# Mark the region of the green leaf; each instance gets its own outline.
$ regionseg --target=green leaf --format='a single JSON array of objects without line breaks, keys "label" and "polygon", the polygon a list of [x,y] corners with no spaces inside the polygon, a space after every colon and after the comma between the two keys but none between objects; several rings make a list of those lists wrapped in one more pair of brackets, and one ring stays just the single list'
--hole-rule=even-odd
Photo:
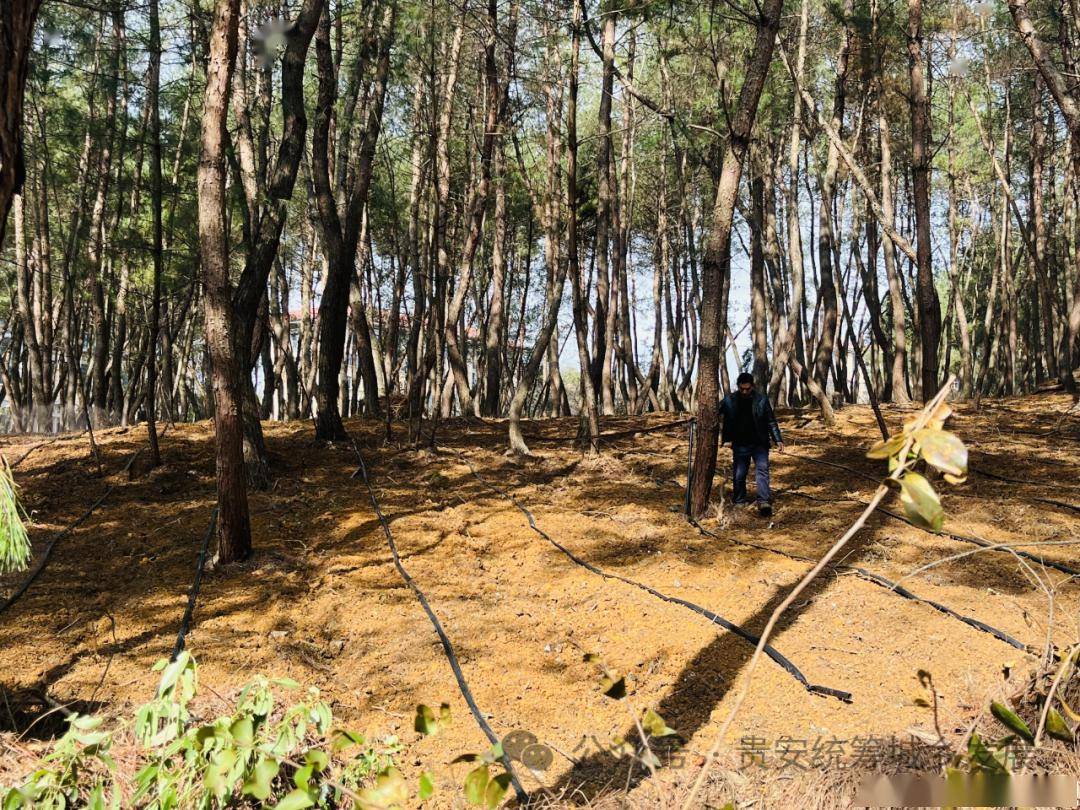
[{"label": "green leaf", "polygon": [[207,789],[216,797],[221,798],[232,789],[228,779],[227,775],[235,763],[236,759],[236,751],[232,749],[225,749],[216,753],[204,776],[204,783]]},{"label": "green leaf", "polygon": [[200,750],[207,745],[208,742],[216,738],[218,730],[217,725],[205,725],[196,730],[194,737],[196,750]]},{"label": "green leaf", "polygon": [[136,784],[141,786],[151,783],[157,776],[160,770],[160,765],[156,763],[150,763],[142,768],[136,773],[135,778]]},{"label": "green leaf", "polygon": [[1034,743],[1034,736],[1026,722],[1011,709],[1001,702],[995,701],[991,703],[991,712],[995,718],[1024,739],[1030,743]]},{"label": "green leaf", "polygon": [[300,688],[300,684],[295,680],[285,677],[287,678],[277,678],[272,680],[271,683],[280,687],[291,690]]},{"label": "green leaf", "polygon": [[297,788],[287,794],[274,806],[273,810],[302,810],[314,806],[316,802],[316,797],[312,795],[310,791]]},{"label": "green leaf", "polygon": [[506,773],[501,773],[489,781],[484,795],[484,800],[486,807],[492,810],[500,805],[507,791],[510,784],[510,776]]},{"label": "green leaf", "polygon": [[69,724],[73,727],[85,731],[91,730],[101,725],[102,718],[91,715],[76,715],[69,719]]},{"label": "green leaf", "polygon": [[1074,736],[1061,714],[1053,708],[1050,708],[1047,715],[1045,727],[1048,734],[1056,739],[1071,743],[1074,742]]},{"label": "green leaf", "polygon": [[309,765],[311,765],[316,773],[320,773],[325,770],[329,763],[329,757],[323,751],[316,749],[311,749],[305,755],[305,762]]},{"label": "green leaf", "polygon": [[464,790],[466,799],[470,804],[477,805],[483,804],[485,800],[485,794],[489,778],[489,773],[488,766],[485,764],[473,770],[467,775],[464,785]]},{"label": "green leaf", "polygon": [[656,755],[650,750],[647,747],[640,755],[641,761],[648,767],[655,769],[660,767],[662,763]]},{"label": "green leaf", "polygon": [[89,747],[98,746],[109,738],[108,732],[91,732],[89,733],[82,733],[74,735],[76,739],[82,746]]},{"label": "green leaf", "polygon": [[230,733],[238,746],[248,748],[252,746],[254,742],[254,731],[252,719],[246,716],[240,718],[232,723],[230,727]]},{"label": "green leaf", "polygon": [[313,764],[308,763],[296,770],[293,775],[293,780],[298,790],[310,790],[310,781],[314,773],[315,769]]},{"label": "green leaf", "polygon": [[918,473],[908,472],[899,481],[901,488],[901,500],[908,518],[917,525],[939,531],[944,523],[944,512],[937,494],[927,479]]},{"label": "green leaf", "polygon": [[333,733],[332,752],[337,753],[354,746],[363,745],[365,741],[364,737],[360,734],[346,729],[336,729]]},{"label": "green leaf", "polygon": [[189,653],[183,650],[176,660],[166,664],[162,676],[158,689],[158,694],[161,695],[174,686],[187,663],[189,659]]},{"label": "green leaf", "polygon": [[1080,713],[1073,711],[1067,702],[1058,694],[1057,698],[1062,708],[1071,720],[1075,723],[1080,723]]},{"label": "green leaf", "polygon": [[650,708],[646,710],[642,719],[642,725],[646,732],[652,737],[659,737],[670,736],[678,733],[669,727],[661,716]]},{"label": "green leaf", "polygon": [[1000,772],[1005,770],[1004,765],[984,743],[978,733],[973,733],[969,739],[968,746],[968,757],[972,768]]},{"label": "green leaf", "polygon": [[900,433],[890,437],[890,438],[879,442],[872,446],[866,454],[867,457],[873,459],[880,459],[889,458],[901,450],[905,442],[906,438],[904,434]]},{"label": "green leaf", "polygon": [[424,801],[430,798],[434,792],[434,783],[432,774],[428,771],[423,771],[419,778],[419,788],[418,795],[420,800]]},{"label": "green leaf", "polygon": [[380,772],[376,778],[374,786],[358,791],[360,808],[372,810],[402,806],[408,801],[408,788],[404,778],[398,769],[392,766]]},{"label": "green leaf", "polygon": [[419,704],[416,708],[416,715],[414,721],[414,729],[418,732],[427,736],[433,735],[437,733],[439,729],[439,721],[433,709],[425,704]]},{"label": "green leaf", "polygon": [[104,788],[99,782],[93,789],[87,798],[86,806],[87,810],[105,810]]},{"label": "green leaf", "polygon": [[280,767],[278,761],[272,758],[263,758],[258,761],[243,785],[243,792],[260,801],[265,801],[270,795],[273,781],[277,775]]},{"label": "green leaf", "polygon": [[331,708],[325,702],[321,701],[312,708],[312,718],[317,728],[320,732],[325,733],[331,726],[333,720]]},{"label": "green leaf", "polygon": [[966,474],[968,459],[968,452],[966,446],[955,434],[946,431],[927,428],[919,431],[916,435],[920,448],[920,455],[927,463],[942,472],[954,476],[962,476]]}]

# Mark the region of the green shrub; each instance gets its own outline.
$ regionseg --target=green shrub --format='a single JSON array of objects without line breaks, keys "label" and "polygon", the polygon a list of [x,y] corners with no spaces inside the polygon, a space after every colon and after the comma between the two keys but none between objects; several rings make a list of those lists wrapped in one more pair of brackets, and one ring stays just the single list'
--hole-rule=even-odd
[{"label": "green shrub", "polygon": [[[138,709],[130,727],[138,748],[137,770],[132,780],[123,780],[109,751],[124,724],[108,732],[100,718],[76,715],[69,718],[69,729],[37,767],[20,785],[3,790],[3,809],[59,810],[71,807],[105,808],[134,807],[155,810],[265,806],[281,810],[341,807],[392,808],[409,801],[410,791],[394,760],[401,747],[394,736],[375,744],[358,734],[335,724],[331,709],[315,688],[309,688],[299,701],[281,701],[278,694],[301,689],[294,680],[257,677],[242,690],[229,711],[210,723],[198,723],[188,707],[198,691],[198,670],[195,660],[185,651],[174,662],[159,661],[154,670],[163,673],[154,698]],[[431,795],[431,779],[426,774],[419,788],[422,798]]]}]

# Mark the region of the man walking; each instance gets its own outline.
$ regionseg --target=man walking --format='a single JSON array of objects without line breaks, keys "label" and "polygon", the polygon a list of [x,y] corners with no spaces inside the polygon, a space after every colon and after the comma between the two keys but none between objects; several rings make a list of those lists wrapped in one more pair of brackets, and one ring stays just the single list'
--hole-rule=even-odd
[{"label": "man walking", "polygon": [[738,390],[727,395],[721,402],[723,421],[721,445],[731,442],[733,457],[733,498],[735,505],[748,503],[746,484],[751,458],[755,467],[757,509],[760,515],[766,517],[772,514],[769,472],[769,457],[770,443],[774,442],[781,453],[785,448],[777,421],[768,398],[765,394],[755,391],[753,374],[743,372],[737,379]]}]

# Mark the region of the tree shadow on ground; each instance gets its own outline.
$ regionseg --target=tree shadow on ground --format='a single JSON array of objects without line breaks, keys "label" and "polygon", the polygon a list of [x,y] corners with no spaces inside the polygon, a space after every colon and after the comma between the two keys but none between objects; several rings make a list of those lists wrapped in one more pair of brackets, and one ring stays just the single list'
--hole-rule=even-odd
[{"label": "tree shadow on ground", "polygon": [[[682,745],[709,723],[714,710],[724,700],[752,655],[754,646],[732,632],[721,631],[686,664],[659,704],[651,707],[638,706],[639,711],[652,707],[677,733],[678,737],[650,741],[650,747],[660,762],[660,767],[681,767],[691,764]],[[555,783],[546,788],[554,795],[570,795],[589,800],[612,788],[631,789],[650,775],[647,769],[638,759],[627,756],[618,756],[601,741],[589,741],[588,753],[574,763],[573,767]],[[775,589],[772,597],[739,625],[748,631],[758,634],[773,612],[786,597],[790,588]],[[784,631],[799,618],[800,610],[792,605],[778,621],[772,637],[772,644],[779,643]],[[801,604],[808,604],[824,591],[831,581],[828,577],[818,577],[800,596]],[[640,747],[640,740],[636,725],[630,721],[620,738]],[[764,656],[759,667],[780,666]],[[807,699],[833,700],[807,692]],[[803,672],[810,682],[814,683],[814,673]],[[845,684],[826,684],[836,688],[843,688]],[[688,615],[688,621],[696,620]]]}]

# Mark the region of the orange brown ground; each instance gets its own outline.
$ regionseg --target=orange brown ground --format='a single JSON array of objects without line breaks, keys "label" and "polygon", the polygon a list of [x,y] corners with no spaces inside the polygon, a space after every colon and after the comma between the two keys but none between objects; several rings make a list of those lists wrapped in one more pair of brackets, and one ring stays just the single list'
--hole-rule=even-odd
[{"label": "orange brown ground", "polygon": [[[725,540],[703,535],[680,516],[686,457],[685,428],[608,441],[599,460],[584,458],[572,446],[577,420],[544,420],[525,425],[535,458],[517,461],[504,457],[505,423],[456,421],[440,426],[438,453],[382,445],[383,425],[356,421],[348,425],[363,451],[406,567],[430,600],[454,645],[478,703],[498,734],[526,728],[557,752],[545,780],[554,790],[591,796],[624,786],[628,775],[597,747],[632,730],[625,707],[599,695],[594,668],[581,660],[587,649],[624,674],[635,706],[655,708],[686,741],[685,764],[698,763],[733,700],[752,647],[684,608],[580,568],[529,528],[523,513],[474,478],[464,460],[529,506],[542,530],[596,566],[699,604],[755,632],[809,565],[727,540],[744,540],[806,557],[819,557],[853,521],[874,484],[854,473],[808,461],[821,458],[879,476],[881,464],[862,455],[877,434],[868,408],[844,408],[832,433],[809,414],[781,416],[790,453],[772,456],[778,510],[770,522],[731,508],[705,525]],[[226,694],[260,672],[320,686],[344,721],[374,737],[398,734],[406,746],[399,763],[411,781],[424,768],[435,772],[443,803],[454,805],[467,765],[447,766],[454,755],[485,748],[427,618],[398,575],[349,448],[316,446],[308,423],[265,425],[275,476],[271,490],[250,494],[256,551],[250,562],[207,575],[188,642],[206,684]],[[85,433],[38,448],[16,470],[38,549],[115,482],[116,490],[80,528],[57,544],[48,567],[23,598],[0,617],[0,729],[21,732],[49,704],[121,714],[151,696],[157,679],[150,666],[171,650],[214,495],[211,430],[204,423],[171,427],[162,442],[165,466],[149,473],[140,458],[129,477],[119,471],[146,435],[141,427],[98,434],[104,477],[99,477]],[[810,694],[781,668],[764,658],[731,737],[808,740],[891,734],[935,726],[930,710],[916,706],[919,668],[931,672],[940,697],[940,728],[955,742],[991,698],[1007,693],[1002,669],[1023,674],[1036,660],[987,634],[848,574],[828,573],[792,607],[773,641],[813,682],[852,691],[852,704]],[[1070,403],[1058,394],[960,406],[951,426],[970,446],[975,467],[1026,482],[1008,483],[978,474],[944,494],[948,529],[998,543],[1079,540],[1080,512],[1034,500],[1040,496],[1080,506],[1080,418],[1062,415]],[[1048,630],[1048,602],[1010,554],[988,552],[947,563],[904,582],[911,589],[1042,649],[1049,631],[1061,646],[1080,639],[1080,587],[1058,571],[1037,570],[1055,590],[1052,630]],[[846,560],[895,580],[922,564],[974,548],[876,514],[845,553]],[[448,732],[422,739],[411,728],[415,704],[450,702],[455,722]],[[673,415],[604,419],[607,433],[670,422]],[[1074,546],[1028,546],[1045,557],[1080,566]],[[1,450],[13,461],[35,441],[13,436]],[[58,724],[45,720],[19,744],[56,733]],[[712,788],[720,799],[739,789],[738,776]],[[885,417],[895,426],[910,412],[889,408]],[[18,578],[0,581],[0,598],[11,592]],[[8,751],[2,767],[19,767]]]}]

